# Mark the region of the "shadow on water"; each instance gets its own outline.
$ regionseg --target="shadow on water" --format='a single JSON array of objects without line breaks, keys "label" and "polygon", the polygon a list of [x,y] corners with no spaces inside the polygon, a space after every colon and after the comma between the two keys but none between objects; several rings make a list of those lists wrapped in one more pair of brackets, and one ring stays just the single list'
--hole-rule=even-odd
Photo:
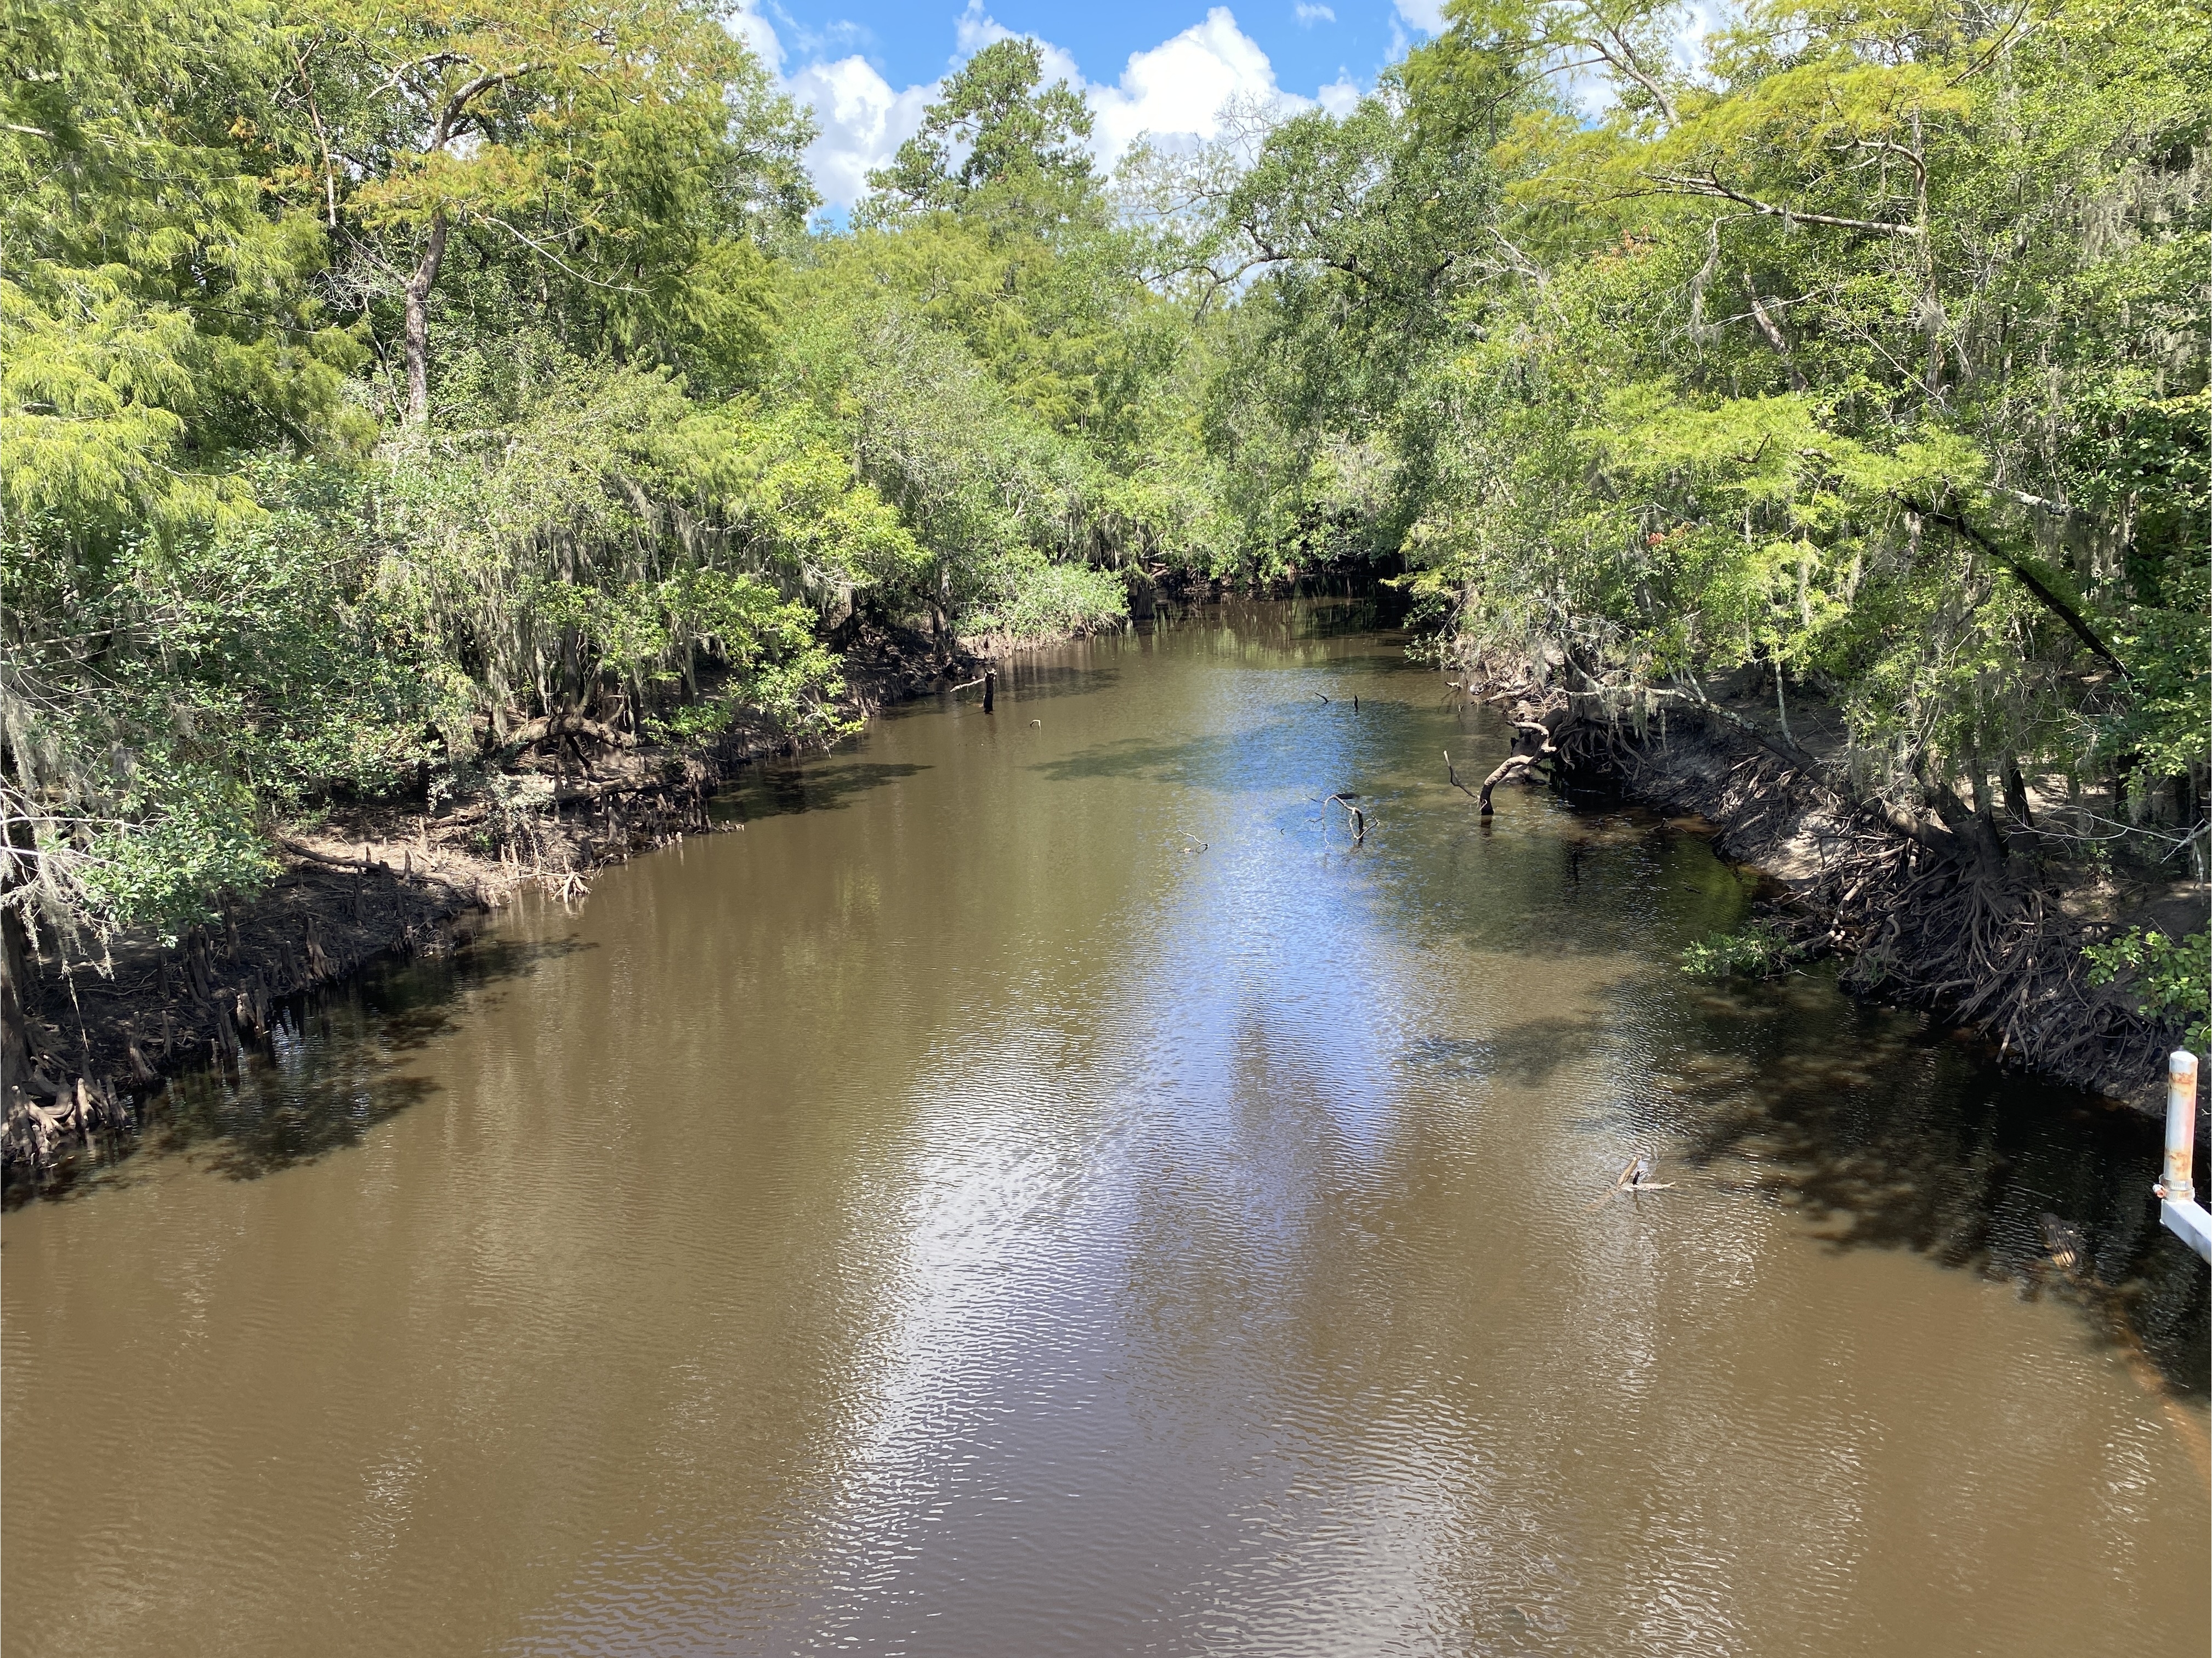
[{"label": "shadow on water", "polygon": [[1252,739],[1235,734],[1221,734],[1176,740],[1135,737],[1093,746],[1073,755],[1032,764],[1027,768],[1054,782],[1099,778],[1138,778],[1158,783],[1216,789],[1243,789],[1249,785],[1248,751]]},{"label": "shadow on water", "polygon": [[781,762],[749,768],[737,786],[715,796],[709,807],[718,821],[750,821],[779,816],[842,809],[855,796],[927,770],[925,765],[904,762],[873,762],[856,760],[813,763]]},{"label": "shadow on water", "polygon": [[1410,602],[1393,588],[1346,595],[1322,582],[1310,586],[1301,581],[1298,595],[1288,603],[1277,599],[1231,597],[1206,606],[1162,604],[1157,627],[1227,629],[1249,637],[1304,640],[1348,637],[1391,632],[1401,626],[1411,608]]},{"label": "shadow on water", "polygon": [[463,994],[529,975],[542,963],[592,947],[572,939],[530,942],[486,940],[449,957],[398,963],[327,991],[290,999],[280,1007],[267,1049],[243,1055],[234,1069],[203,1068],[175,1077],[149,1104],[147,1127],[137,1146],[110,1162],[70,1163],[42,1184],[10,1187],[6,1206],[76,1197],[129,1185],[151,1168],[150,1159],[180,1156],[226,1179],[252,1181],[360,1144],[373,1128],[438,1091],[428,1078],[399,1074],[404,1060],[452,1029]]},{"label": "shadow on water", "polygon": [[1559,1068],[1588,1046],[1592,1034],[1589,1020],[1547,1016],[1521,1022],[1481,1039],[1436,1035],[1417,1039],[1399,1054],[1399,1061],[1439,1081],[1498,1081],[1524,1090],[1544,1085]]},{"label": "shadow on water", "polygon": [[1965,1035],[1916,1015],[1853,1002],[1818,975],[1701,989],[1689,993],[1671,1072],[1658,1078],[1650,1124],[1683,1142],[1682,1157],[1727,1182],[1740,1182],[1795,1210],[1832,1248],[1900,1248],[2081,1305],[2106,1339],[2138,1342],[2171,1386],[2203,1394],[2211,1366],[2206,1265],[2161,1227],[2148,1190],[2158,1164],[2160,1125],[2134,1112],[2004,1071]]},{"label": "shadow on water", "polygon": [[[1071,665],[1035,661],[1018,654],[998,667],[999,695],[1011,701],[1032,701],[1089,695],[1105,690],[1121,680],[1121,670],[1112,666]],[[961,694],[963,700],[980,708],[981,689],[972,689]]]}]

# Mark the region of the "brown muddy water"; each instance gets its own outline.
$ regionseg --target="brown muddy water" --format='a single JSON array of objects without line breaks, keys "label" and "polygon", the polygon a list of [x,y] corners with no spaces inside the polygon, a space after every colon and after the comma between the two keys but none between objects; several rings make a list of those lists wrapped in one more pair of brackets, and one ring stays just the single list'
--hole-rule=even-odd
[{"label": "brown muddy water", "polygon": [[[2155,1129],[2004,1076],[1911,1018],[1855,1007],[1819,977],[1716,990],[1674,969],[1684,944],[1741,920],[1747,889],[1695,834],[1633,812],[1512,793],[1487,832],[1443,779],[1442,750],[1479,776],[1504,737],[1342,606],[1218,610],[1024,661],[988,719],[969,695],[898,712],[824,758],[755,774],[722,804],[746,828],[610,872],[581,906],[525,905],[459,963],[415,967],[295,1012],[272,1059],[183,1088],[155,1145],[0,1221],[4,1420],[0,1643],[8,1655],[1473,1653],[2203,1655],[2209,1646],[2204,1271],[2149,1218]],[[2080,1232],[2085,1278],[2050,1264],[2043,1215]],[[1667,1190],[1602,1198],[1638,1153]],[[1351,845],[1336,789],[1360,794],[1369,833]]]}]

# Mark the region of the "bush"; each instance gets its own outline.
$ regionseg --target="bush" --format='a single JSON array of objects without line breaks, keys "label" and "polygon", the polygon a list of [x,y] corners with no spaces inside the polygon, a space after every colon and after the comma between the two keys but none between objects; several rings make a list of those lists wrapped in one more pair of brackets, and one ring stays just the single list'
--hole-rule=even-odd
[{"label": "bush", "polygon": [[2178,939],[2161,932],[2137,928],[2083,951],[2090,964],[2090,983],[2101,986],[2125,978],[2141,992],[2138,1011],[2148,1017],[2168,1019],[2185,1024],[2186,1046],[2202,1054],[2212,1047],[2212,932],[2202,932]]},{"label": "bush", "polygon": [[1806,953],[1803,946],[1791,940],[1778,924],[1759,920],[1738,933],[1711,933],[1703,941],[1688,945],[1681,954],[1681,970],[1694,976],[1717,980],[1737,977],[1764,979],[1778,976],[1802,962]]}]

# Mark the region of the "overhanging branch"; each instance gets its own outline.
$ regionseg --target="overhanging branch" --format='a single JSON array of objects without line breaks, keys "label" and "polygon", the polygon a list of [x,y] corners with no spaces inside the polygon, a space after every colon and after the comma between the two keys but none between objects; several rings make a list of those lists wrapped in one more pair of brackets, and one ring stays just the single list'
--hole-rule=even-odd
[{"label": "overhanging branch", "polygon": [[2132,681],[2132,674],[2081,613],[2040,579],[2032,569],[2001,549],[1992,540],[1960,515],[1936,508],[1899,495],[1893,495],[1893,499],[1907,510],[1954,531],[1994,559],[2067,626],[2082,644],[2125,680]]},{"label": "overhanging branch", "polygon": [[1735,202],[1757,215],[1778,217],[1788,222],[1846,229],[1868,234],[1916,238],[1923,234],[1921,226],[1803,211],[1756,199],[1720,181],[1714,173],[1702,177],[1647,173],[1644,175],[1668,193],[1698,196]]}]

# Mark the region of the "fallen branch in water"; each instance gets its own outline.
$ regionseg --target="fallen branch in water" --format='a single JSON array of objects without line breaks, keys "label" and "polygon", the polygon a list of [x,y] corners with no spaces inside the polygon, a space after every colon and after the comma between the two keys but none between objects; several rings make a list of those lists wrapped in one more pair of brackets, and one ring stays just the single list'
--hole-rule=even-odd
[{"label": "fallen branch in water", "polygon": [[1480,815],[1486,817],[1495,814],[1492,799],[1492,791],[1500,783],[1523,772],[1547,756],[1540,754],[1522,754],[1510,756],[1490,774],[1482,783],[1477,799]]},{"label": "fallen branch in water", "polygon": [[1585,1208],[1585,1213],[1598,1208],[1625,1190],[1634,1195],[1645,1192],[1676,1189],[1674,1183],[1656,1183],[1649,1179],[1654,1167],[1650,1158],[1639,1156],[1626,1166],[1610,1188]]},{"label": "fallen branch in water", "polygon": [[1448,780],[1450,786],[1456,788],[1472,799],[1476,798],[1474,791],[1468,788],[1457,776],[1455,768],[1447,750],[1443,754],[1447,767]]},{"label": "fallen branch in water", "polygon": [[1347,792],[1338,792],[1325,798],[1337,804],[1347,811],[1354,844],[1363,843],[1367,823],[1363,810],[1352,803],[1359,798],[1357,794]]}]

